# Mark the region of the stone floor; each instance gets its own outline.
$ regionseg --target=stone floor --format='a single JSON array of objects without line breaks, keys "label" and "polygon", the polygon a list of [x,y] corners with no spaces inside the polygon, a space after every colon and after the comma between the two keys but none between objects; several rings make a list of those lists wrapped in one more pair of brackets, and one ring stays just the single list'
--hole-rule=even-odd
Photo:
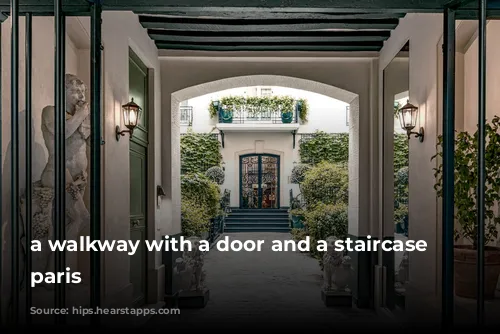
[{"label": "stone floor", "polygon": [[244,327],[267,328],[275,326],[281,330],[286,328],[295,329],[302,327],[306,329],[333,329],[384,325],[389,325],[387,318],[378,316],[370,310],[362,310],[354,308],[328,308],[322,303],[321,296],[322,273],[316,260],[303,253],[290,251],[286,252],[273,252],[271,248],[272,240],[285,240],[290,238],[289,233],[237,233],[235,234],[224,234],[232,240],[265,240],[262,252],[220,252],[215,247],[205,256],[205,267],[207,275],[207,285],[210,290],[210,300],[204,309],[182,309],[180,315],[155,316],[146,324],[152,331],[177,325],[181,327],[211,329]]}]

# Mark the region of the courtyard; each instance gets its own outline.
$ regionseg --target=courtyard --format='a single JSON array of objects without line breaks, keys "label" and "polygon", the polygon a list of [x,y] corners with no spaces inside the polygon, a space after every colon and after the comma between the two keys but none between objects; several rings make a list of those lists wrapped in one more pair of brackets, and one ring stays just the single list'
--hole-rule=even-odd
[{"label": "courtyard", "polygon": [[227,327],[248,326],[275,325],[281,329],[304,326],[310,329],[333,329],[345,326],[350,328],[357,327],[376,326],[383,323],[387,327],[390,320],[377,315],[373,310],[344,307],[329,308],[324,305],[321,299],[322,273],[317,261],[307,254],[296,252],[275,252],[271,250],[272,240],[290,240],[290,234],[286,233],[235,233],[223,234],[231,240],[265,240],[261,252],[219,252],[215,246],[205,255],[206,284],[210,292],[210,299],[204,309],[182,309],[179,315],[155,316],[145,326],[149,329],[163,328],[177,324],[183,327],[187,325],[191,328],[209,328],[215,325],[217,329]]}]

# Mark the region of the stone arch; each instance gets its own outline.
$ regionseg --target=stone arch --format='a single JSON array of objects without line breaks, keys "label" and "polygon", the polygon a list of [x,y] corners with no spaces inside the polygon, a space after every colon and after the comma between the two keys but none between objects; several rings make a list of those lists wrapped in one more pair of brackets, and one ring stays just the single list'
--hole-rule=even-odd
[{"label": "stone arch", "polygon": [[278,86],[304,90],[327,96],[350,104],[349,119],[349,234],[358,235],[359,231],[360,202],[359,179],[359,154],[360,150],[359,139],[360,130],[359,115],[359,95],[355,93],[330,85],[315,81],[291,76],[273,75],[246,75],[226,78],[199,84],[176,91],[171,94],[171,154],[168,179],[171,179],[171,187],[166,191],[171,200],[172,218],[174,230],[180,231],[180,117],[179,106],[182,101],[215,92],[232,88],[256,86]]}]

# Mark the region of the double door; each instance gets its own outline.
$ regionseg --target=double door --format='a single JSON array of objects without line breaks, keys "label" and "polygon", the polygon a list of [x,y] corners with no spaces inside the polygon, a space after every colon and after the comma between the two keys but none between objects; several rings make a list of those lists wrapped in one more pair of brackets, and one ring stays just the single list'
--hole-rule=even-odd
[{"label": "double door", "polygon": [[279,197],[280,199],[280,157],[276,155],[266,154],[252,154],[240,156],[240,208],[245,209],[278,209],[280,206]]}]

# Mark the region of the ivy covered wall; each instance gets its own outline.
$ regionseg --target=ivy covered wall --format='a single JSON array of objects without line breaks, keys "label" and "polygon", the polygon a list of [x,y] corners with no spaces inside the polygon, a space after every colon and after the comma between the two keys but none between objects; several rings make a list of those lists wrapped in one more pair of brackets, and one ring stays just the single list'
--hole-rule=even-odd
[{"label": "ivy covered wall", "polygon": [[[345,164],[347,167],[349,151],[349,133],[335,133],[331,134],[320,131],[313,134],[302,137],[299,147],[301,164],[302,163],[315,165],[323,161]],[[402,168],[408,166],[409,153],[408,142],[406,134],[395,134],[394,141],[394,170],[395,174]]]},{"label": "ivy covered wall", "polygon": [[189,132],[181,136],[181,174],[194,173],[205,173],[210,168],[216,166],[220,166],[222,162],[222,156],[220,152],[221,145],[216,134],[206,133],[199,133]]}]

